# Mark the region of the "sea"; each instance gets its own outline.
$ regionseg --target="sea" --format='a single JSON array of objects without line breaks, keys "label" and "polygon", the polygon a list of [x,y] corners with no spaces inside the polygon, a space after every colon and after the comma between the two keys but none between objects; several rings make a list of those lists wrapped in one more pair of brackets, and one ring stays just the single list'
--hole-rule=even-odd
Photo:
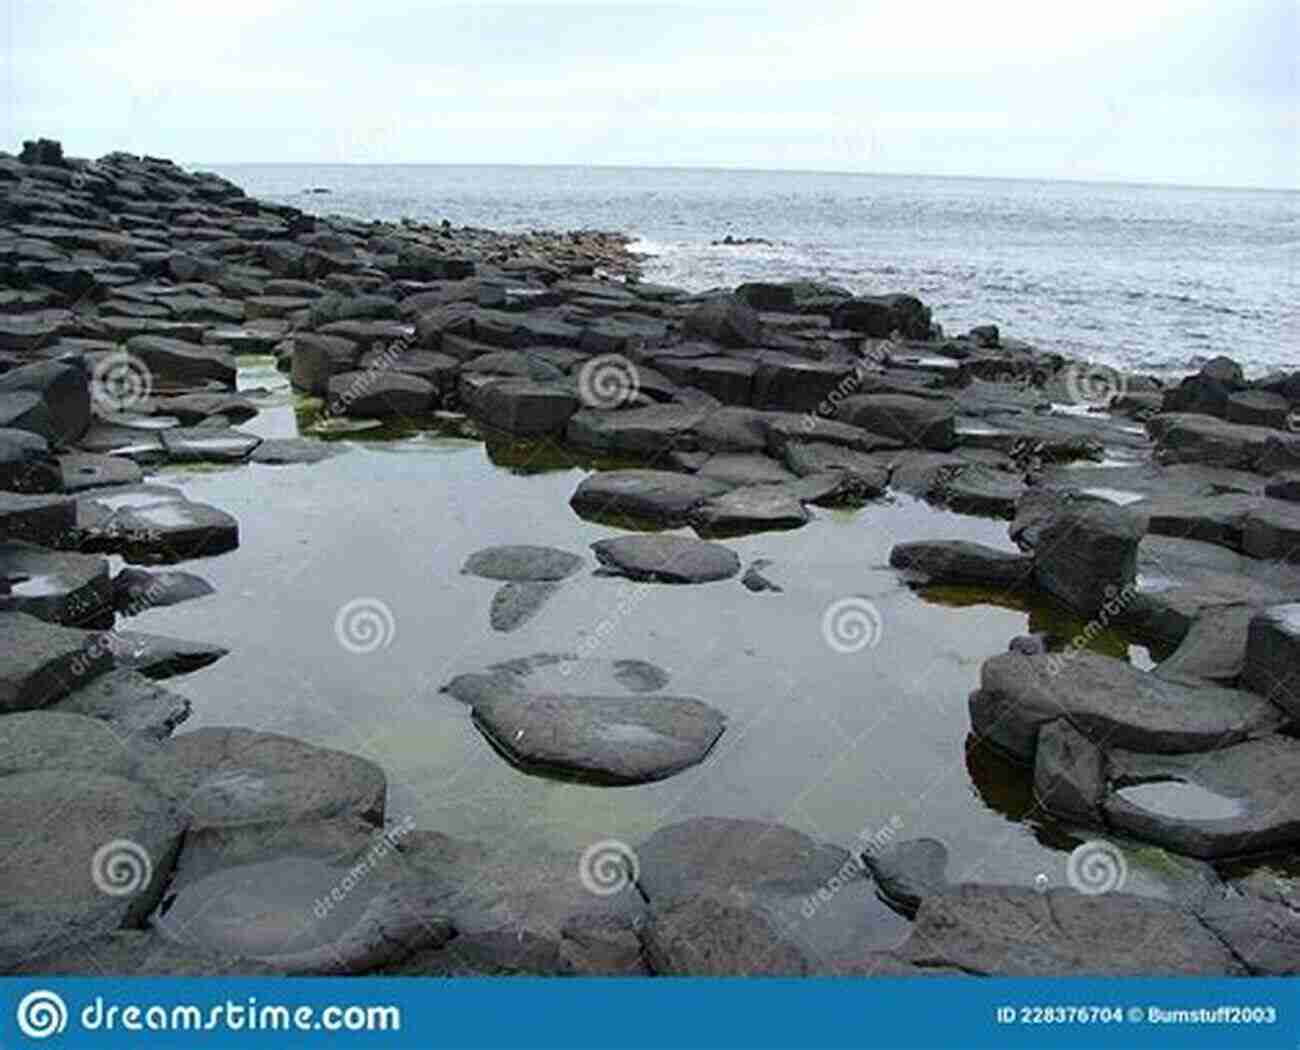
[{"label": "sea", "polygon": [[[1213,355],[1228,354],[1254,375],[1300,367],[1300,294],[1300,192],[1084,182],[712,169],[541,166],[206,164],[256,196],[315,212],[378,220],[410,219],[512,230],[593,228],[622,231],[635,238],[633,249],[646,254],[644,278],[697,291],[755,280],[811,278],[866,294],[902,291],[920,296],[949,335],[986,323],[1037,346],[1110,366],[1164,376],[1185,374]],[[725,245],[726,237],[767,243]]]}]

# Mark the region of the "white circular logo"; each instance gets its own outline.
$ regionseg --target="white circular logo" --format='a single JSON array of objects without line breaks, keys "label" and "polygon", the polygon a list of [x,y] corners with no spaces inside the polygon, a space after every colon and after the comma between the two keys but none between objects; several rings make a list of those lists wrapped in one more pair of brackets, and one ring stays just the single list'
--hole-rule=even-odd
[{"label": "white circular logo", "polygon": [[611,896],[620,892],[639,877],[638,858],[633,850],[622,841],[610,839],[594,843],[583,852],[579,865],[579,877],[584,887],[590,892],[598,896]]},{"label": "white circular logo", "polygon": [[585,363],[578,376],[578,396],[584,406],[604,410],[616,409],[636,398],[640,388],[639,372],[631,361],[617,353],[594,358]]},{"label": "white circular logo", "polygon": [[1127,877],[1127,863],[1122,851],[1111,843],[1100,840],[1092,840],[1077,847],[1070,855],[1067,868],[1067,876],[1070,886],[1079,892],[1088,895],[1098,895],[1122,889]]},{"label": "white circular logo", "polygon": [[94,401],[108,411],[123,412],[140,406],[150,397],[153,387],[153,379],[150,369],[141,359],[123,350],[107,355],[96,364],[91,377],[91,393]]},{"label": "white circular logo", "polygon": [[44,1039],[61,1033],[65,1030],[68,1019],[67,1007],[63,1000],[57,993],[47,990],[36,990],[23,997],[16,1008],[16,1019],[18,1027],[24,1036],[33,1039]]},{"label": "white circular logo", "polygon": [[334,622],[335,635],[340,645],[349,652],[355,654],[369,654],[390,646],[394,640],[396,625],[392,612],[384,602],[375,598],[357,598],[348,602],[339,609]]},{"label": "white circular logo", "polygon": [[152,865],[147,850],[131,840],[119,839],[107,843],[99,848],[91,859],[92,879],[99,890],[109,896],[127,896],[137,892],[149,884],[152,877]]},{"label": "white circular logo", "polygon": [[1111,367],[1088,362],[1072,364],[1067,370],[1065,378],[1066,390],[1072,403],[1107,406],[1113,398],[1121,396],[1127,392],[1128,380],[1126,375]]},{"label": "white circular logo", "polygon": [[854,653],[878,645],[882,635],[883,620],[878,608],[871,602],[861,597],[850,597],[837,601],[827,608],[822,619],[822,634],[827,644],[835,651],[843,654]]}]

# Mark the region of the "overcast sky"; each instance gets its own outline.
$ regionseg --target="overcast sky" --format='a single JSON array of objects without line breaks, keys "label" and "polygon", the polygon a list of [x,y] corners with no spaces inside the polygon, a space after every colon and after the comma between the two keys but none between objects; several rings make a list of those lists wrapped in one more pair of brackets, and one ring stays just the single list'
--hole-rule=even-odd
[{"label": "overcast sky", "polygon": [[5,149],[37,135],[60,138],[69,154],[97,156],[114,148],[170,156],[186,164],[261,161],[629,164],[1079,178],[1281,187],[1298,187],[1297,0],[1095,0],[1069,5],[1049,0],[730,4],[329,2],[325,0],[220,0],[216,2],[7,0]]}]

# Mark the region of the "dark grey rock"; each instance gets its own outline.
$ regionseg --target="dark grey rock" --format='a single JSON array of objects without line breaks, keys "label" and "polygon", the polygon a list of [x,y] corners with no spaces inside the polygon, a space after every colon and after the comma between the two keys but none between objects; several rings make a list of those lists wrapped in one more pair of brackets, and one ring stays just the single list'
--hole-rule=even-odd
[{"label": "dark grey rock", "polygon": [[90,422],[91,408],[90,377],[80,360],[71,361],[46,361],[19,367],[0,375],[0,396],[26,392],[35,394],[40,398],[50,423],[50,432],[41,434],[56,445],[66,445],[76,442],[86,430]]},{"label": "dark grey rock", "polygon": [[1237,741],[1270,732],[1280,724],[1282,716],[1277,708],[1250,693],[1214,687],[1195,688],[1138,670],[1127,663],[1084,650],[1069,650],[1040,657],[1009,653],[998,655],[983,664],[980,690],[970,696],[971,724],[978,735],[1025,762],[1033,761],[1039,730],[1048,723],[1064,716],[1085,736],[1106,746],[1165,753],[1196,752],[1225,747]]},{"label": "dark grey rock", "polygon": [[1230,685],[1235,684],[1244,667],[1249,623],[1254,612],[1251,606],[1229,606],[1208,609],[1195,619],[1177,649],[1155,668],[1155,673],[1162,677],[1180,681],[1201,680]]},{"label": "dark grey rock", "polygon": [[[716,453],[705,458],[695,471],[701,477],[738,487],[743,486],[780,484],[796,480],[796,476],[768,457],[751,453]],[[688,453],[679,455],[694,455]]]},{"label": "dark grey rock", "polygon": [[786,442],[783,451],[784,462],[788,468],[800,477],[833,473],[845,474],[863,498],[874,498],[884,494],[889,482],[890,468],[878,458],[851,448],[822,441],[791,441]]},{"label": "dark grey rock", "polygon": [[776,485],[761,485],[734,490],[708,499],[692,512],[692,522],[697,532],[705,536],[725,536],[767,531],[798,528],[810,521],[812,517],[804,507],[804,491],[796,487],[801,482],[793,482],[790,486]]},{"label": "dark grey rock", "polygon": [[296,333],[293,338],[291,381],[295,388],[316,396],[325,397],[329,392],[329,381],[333,376],[354,371],[361,354],[360,346],[349,339],[315,333]]},{"label": "dark grey rock", "polygon": [[1115,750],[1108,752],[1110,789],[1103,806],[1107,821],[1113,827],[1186,855],[1209,859],[1293,847],[1300,837],[1300,742],[1282,736],[1267,736],[1196,755],[1167,755]]},{"label": "dark grey rock", "polygon": [[904,840],[888,845],[885,849],[869,851],[863,854],[863,862],[874,878],[879,893],[884,900],[905,916],[913,917],[922,900],[929,896],[947,891],[951,886],[946,874],[949,860],[948,850],[941,841],[930,838]]},{"label": "dark grey rock", "polygon": [[400,373],[369,370],[346,372],[333,375],[328,381],[328,406],[332,414],[364,418],[407,417],[424,415],[434,410],[436,393],[432,384],[418,377]]},{"label": "dark grey rock", "polygon": [[85,453],[72,453],[58,457],[58,466],[61,473],[63,492],[74,493],[97,487],[140,484],[143,477],[142,469],[128,458],[117,456],[108,456]]},{"label": "dark grey rock", "polygon": [[762,571],[772,564],[768,559],[756,559],[745,571],[741,580],[746,589],[755,593],[767,592],[782,593],[784,589],[766,577]]},{"label": "dark grey rock", "polygon": [[703,302],[688,313],[684,321],[685,330],[690,334],[729,347],[743,347],[760,345],[762,341],[762,326],[756,311],[738,298],[727,296]]},{"label": "dark grey rock", "polygon": [[576,975],[576,970],[559,943],[550,938],[526,931],[517,934],[508,931],[475,933],[457,936],[440,949],[418,951],[399,964],[383,967],[378,973],[387,976],[413,976],[431,978],[475,977],[564,977]]},{"label": "dark grey rock", "polygon": [[1030,557],[966,541],[920,541],[896,545],[890,552],[890,565],[895,568],[922,574],[934,582],[948,582],[974,584],[987,584],[1000,587],[1022,587],[1031,583],[1033,578],[1033,563]]},{"label": "dark grey rock", "polygon": [[1087,895],[1055,888],[1044,893],[1016,887],[968,884],[926,897],[921,903],[911,938],[896,954],[926,966],[947,965],[971,974],[1028,977],[1104,976],[1233,976],[1243,973],[1242,967],[1219,940],[1189,912],[1166,902],[1119,893]]},{"label": "dark grey rock", "polygon": [[520,436],[535,436],[561,433],[579,407],[578,397],[567,385],[524,379],[504,379],[483,384],[475,390],[468,406],[471,414],[497,430]]},{"label": "dark grey rock", "polygon": [[0,429],[0,489],[12,492],[33,493],[58,492],[63,487],[59,464],[51,454],[48,440],[41,435],[18,429]]},{"label": "dark grey rock", "polygon": [[522,626],[534,617],[559,588],[560,584],[547,582],[524,582],[506,582],[494,594],[489,616],[490,624],[495,631],[510,632]]},{"label": "dark grey rock", "polygon": [[611,784],[637,784],[663,779],[703,761],[726,726],[723,715],[696,699],[658,695],[651,697],[600,697],[559,694],[529,694],[525,696],[495,696],[478,701],[473,709],[475,723],[505,757],[529,770]]},{"label": "dark grey rock", "polygon": [[1073,727],[1067,719],[1062,718],[1041,726],[1038,736],[1034,770],[1034,795],[1044,810],[1065,820],[1086,825],[1102,825],[1100,805],[1105,793],[1106,784],[1103,752],[1096,744]]},{"label": "dark grey rock", "polygon": [[282,972],[254,960],[216,954],[170,942],[153,932],[132,929],[113,931],[25,961],[10,971],[11,976],[120,977],[260,977],[283,976]]},{"label": "dark grey rock", "polygon": [[5,582],[0,589],[0,610],[21,612],[55,624],[84,627],[111,627],[113,605],[107,560],[99,557],[51,550],[19,540],[0,544],[0,580]]},{"label": "dark grey rock", "polygon": [[527,545],[508,545],[486,548],[470,555],[461,569],[462,573],[503,581],[558,581],[570,577],[583,566],[582,556],[555,548]]},{"label": "dark grey rock", "polygon": [[40,708],[59,700],[89,680],[112,669],[113,663],[105,635],[53,625],[20,612],[0,612],[0,713]]},{"label": "dark grey rock", "polygon": [[1270,427],[1281,430],[1286,429],[1291,407],[1287,399],[1277,394],[1258,390],[1250,390],[1233,393],[1227,398],[1224,416],[1229,422],[1246,425]]},{"label": "dark grey rock", "polygon": [[608,572],[632,579],[665,583],[700,583],[732,578],[740,571],[740,561],[735,552],[724,546],[686,537],[667,535],[627,535],[597,542],[591,545],[598,561]]},{"label": "dark grey rock", "polygon": [[210,462],[217,463],[236,463],[245,461],[261,442],[261,438],[235,429],[199,427],[195,428],[175,428],[161,432],[160,439],[169,459],[178,463]]},{"label": "dark grey rock", "polygon": [[814,968],[799,946],[785,939],[771,921],[759,911],[716,896],[705,895],[653,903],[646,924],[639,931],[645,957],[651,972],[663,976],[686,976],[704,978],[733,977],[798,977],[810,975]]},{"label": "dark grey rock", "polygon": [[1091,504],[1064,511],[1041,527],[1034,553],[1035,577],[1042,588],[1082,615],[1096,616],[1119,595],[1132,586],[1136,578],[1137,550],[1145,530],[1143,521],[1131,512],[1104,504]]},{"label": "dark grey rock", "polygon": [[190,700],[160,686],[135,670],[124,669],[109,672],[76,689],[45,709],[52,712],[79,715],[105,721],[117,737],[141,737],[154,740],[163,740],[191,715],[192,707]]},{"label": "dark grey rock", "polygon": [[1278,706],[1294,719],[1300,719],[1300,602],[1269,607],[1255,614],[1249,621],[1242,677],[1242,685]]},{"label": "dark grey rock", "polygon": [[210,727],[174,737],[163,745],[164,753],[182,769],[190,789],[186,801],[193,830],[261,823],[283,825],[354,816],[378,826],[383,822],[387,783],[381,768],[359,756],[313,746],[286,736],[240,728]]},{"label": "dark grey rock", "polygon": [[114,605],[117,610],[127,615],[133,615],[151,608],[168,606],[214,594],[216,590],[205,580],[195,575],[182,572],[152,573],[141,569],[124,568],[114,577],[112,584]]},{"label": "dark grey rock", "polygon": [[692,431],[708,414],[708,408],[689,405],[668,404],[611,411],[583,408],[571,417],[565,431],[565,440],[576,446],[600,452],[645,455],[659,454],[678,447],[691,447],[694,443]]},{"label": "dark grey rock", "polygon": [[188,641],[134,631],[115,630],[102,636],[103,642],[111,654],[115,667],[135,670],[153,679],[163,679],[189,673],[203,668],[228,655],[229,649],[212,644]]},{"label": "dark grey rock", "polygon": [[1300,926],[1294,911],[1285,906],[1251,897],[1219,901],[1198,911],[1198,917],[1253,974],[1261,976],[1295,976],[1300,974]]},{"label": "dark grey rock", "polygon": [[670,472],[647,470],[600,471],[584,479],[569,502],[573,509],[582,516],[624,516],[669,524],[679,524],[686,521],[694,510],[707,500],[728,491],[728,486],[722,483]]},{"label": "dark grey rock", "polygon": [[955,409],[951,403],[932,399],[893,394],[865,394],[851,396],[841,402],[836,411],[836,418],[907,446],[946,451],[955,447]]},{"label": "dark grey rock", "polygon": [[198,388],[209,382],[216,382],[224,388],[234,390],[236,383],[236,363],[232,355],[218,347],[203,347],[193,343],[157,335],[142,334],[131,337],[126,344],[127,352],[143,363],[149,371],[154,392]]},{"label": "dark grey rock", "polygon": [[1272,498],[1292,502],[1300,502],[1300,473],[1281,474],[1269,482],[1265,488],[1265,494]]},{"label": "dark grey rock", "polygon": [[275,466],[319,463],[340,454],[341,450],[330,443],[304,438],[264,439],[253,451],[249,458],[250,462]]}]

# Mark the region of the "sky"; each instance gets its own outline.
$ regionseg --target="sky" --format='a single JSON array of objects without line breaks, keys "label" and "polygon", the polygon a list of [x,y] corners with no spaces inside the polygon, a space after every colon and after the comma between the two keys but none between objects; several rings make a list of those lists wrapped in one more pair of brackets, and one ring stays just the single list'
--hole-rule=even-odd
[{"label": "sky", "polygon": [[16,151],[27,137],[57,137],[71,156],[98,156],[115,149],[172,157],[183,164],[264,162],[588,164],[721,167],[1104,180],[1285,188],[1300,187],[1297,0],[1095,0],[1069,5],[1042,0],[821,3],[449,3],[390,0],[224,0],[210,4],[157,0],[1,0],[5,136],[0,148]]}]

